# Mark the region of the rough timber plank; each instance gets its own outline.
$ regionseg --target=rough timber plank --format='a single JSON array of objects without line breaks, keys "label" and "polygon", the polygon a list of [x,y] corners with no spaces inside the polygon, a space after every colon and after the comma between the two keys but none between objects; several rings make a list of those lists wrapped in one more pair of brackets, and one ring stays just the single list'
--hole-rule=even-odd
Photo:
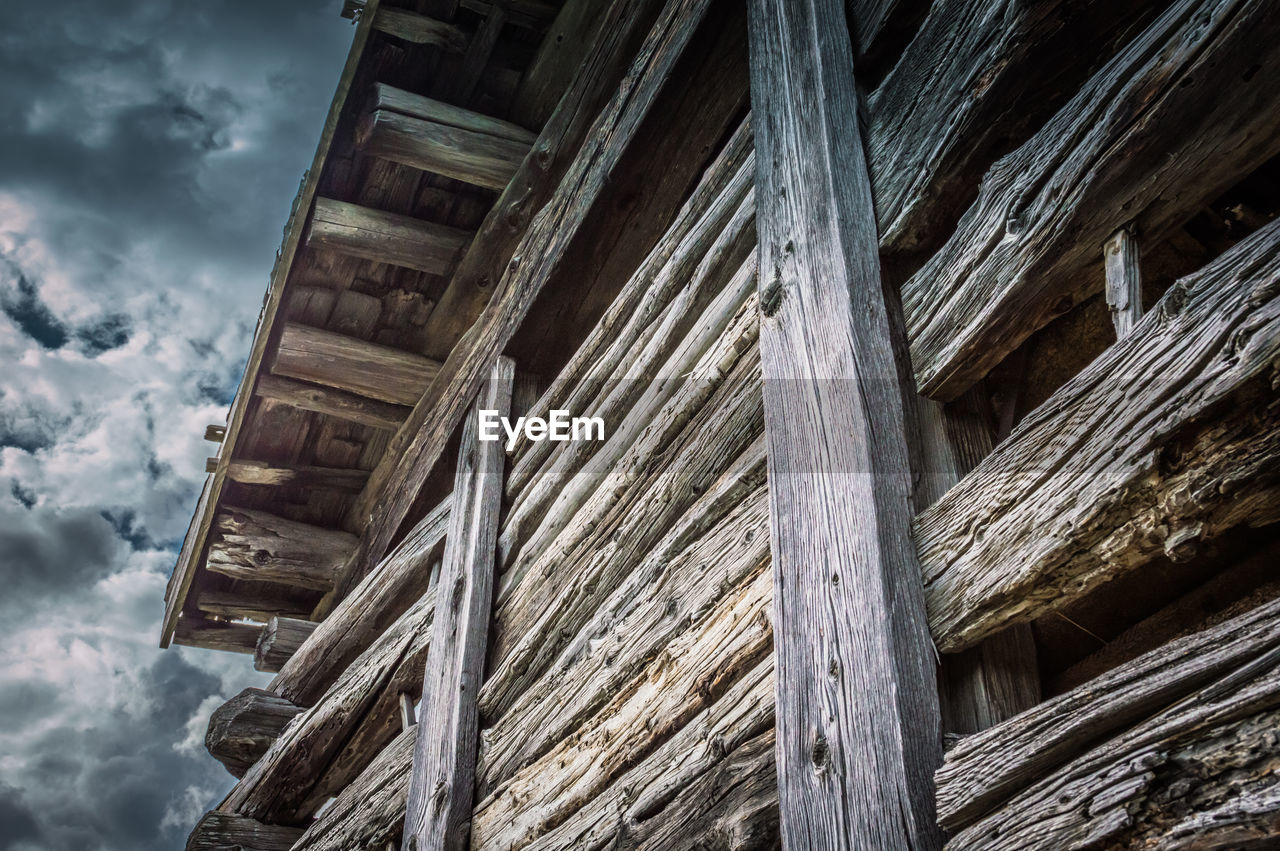
[{"label": "rough timber plank", "polygon": [[316,202],[307,237],[307,245],[331,250],[343,254],[438,275],[450,275],[473,235],[469,232],[411,217],[328,198],[318,198]]},{"label": "rough timber plank", "polygon": [[1137,239],[1130,229],[1120,228],[1106,242],[1103,248],[1106,279],[1106,297],[1118,339],[1128,335],[1140,320],[1143,312],[1139,249]]},{"label": "rough timber plank", "polygon": [[174,641],[180,645],[204,649],[253,654],[261,627],[255,624],[244,624],[204,618],[189,614],[184,614],[177,623],[173,637]]},{"label": "rough timber plank", "polygon": [[493,591],[498,526],[505,460],[500,441],[480,442],[478,422],[481,411],[495,411],[499,417],[509,416],[515,365],[509,358],[500,357],[463,425],[460,452],[454,484],[454,503],[439,582],[440,592],[422,689],[425,699],[416,743],[407,806],[403,846],[408,851],[466,850],[470,829],[479,720],[478,695],[483,678]]},{"label": "rough timber plank", "polygon": [[368,471],[357,469],[311,466],[284,467],[274,466],[266,462],[238,460],[230,463],[227,475],[233,481],[243,484],[274,486],[290,485],[299,487],[348,491],[360,491],[368,477]]},{"label": "rough timber plank", "polygon": [[466,49],[467,37],[464,31],[457,26],[406,10],[387,7],[379,9],[374,17],[373,26],[380,31],[412,43],[433,45],[455,53],[461,53]]},{"label": "rough timber plank", "polygon": [[264,623],[278,615],[289,617],[304,617],[311,611],[311,606],[294,598],[281,595],[284,589],[274,588],[268,592],[264,588],[247,593],[243,591],[201,591],[196,600],[196,608],[202,613],[232,620],[239,619],[255,620]]},{"label": "rough timber plank", "polygon": [[[358,67],[380,6],[380,0],[367,0],[363,7],[365,13],[357,25],[351,46],[332,101],[311,167],[306,174],[285,229],[284,240],[272,271],[269,287],[244,374],[231,407],[221,458],[229,461],[236,454],[240,431],[277,314],[281,306],[284,287],[290,273],[305,229],[303,225],[312,206],[323,170]],[[204,555],[206,537],[213,520],[213,511],[219,504],[226,473],[221,467],[206,484],[166,591],[166,606],[161,628],[160,647],[168,646],[197,568]]]},{"label": "rough timber plank", "polygon": [[228,508],[218,514],[214,537],[210,544],[207,569],[234,578],[273,582],[306,589],[326,590],[331,587],[336,574],[353,550],[356,542],[354,536],[342,531],[317,527],[252,509]]},{"label": "rough timber plank", "polygon": [[270,686],[271,691],[305,707],[315,703],[344,670],[417,600],[426,593],[431,583],[429,568],[440,552],[448,525],[452,498],[447,497],[424,517],[394,550],[345,597],[282,668]]},{"label": "rough timber plank", "polygon": [[409,405],[418,400],[439,369],[437,362],[413,353],[333,332],[286,322],[270,367],[274,375],[312,382],[392,404]]},{"label": "rough timber plank", "polygon": [[190,836],[186,845],[186,851],[227,851],[231,849],[242,849],[246,851],[289,851],[302,834],[302,829],[263,823],[235,815],[212,812],[202,818]]},{"label": "rough timber plank", "polygon": [[1158,3],[1148,0],[936,0],[918,32],[882,84],[868,96],[867,150],[883,252],[931,251],[944,241],[967,205],[988,166],[1035,132],[1083,83],[1091,70],[1107,59],[1121,41],[1152,16]]},{"label": "rough timber plank", "polygon": [[373,89],[372,109],[393,112],[443,125],[515,142],[524,143],[528,148],[537,140],[537,134],[516,124],[378,82]]},{"label": "rough timber plank", "polygon": [[522,76],[513,104],[512,116],[515,121],[530,127],[541,127],[552,113],[571,81],[583,57],[598,37],[601,23],[609,4],[596,0],[566,0],[549,29],[540,42],[537,52]]},{"label": "rough timber plank", "polygon": [[1204,814],[1254,798],[1269,801],[1258,813],[1239,813],[1232,829],[1253,827],[1265,837],[1277,835],[1276,725],[1280,720],[1280,638],[1274,602],[1216,628],[1160,649],[986,733],[961,741],[938,776],[942,801],[965,804],[959,815],[949,808],[948,824],[983,816],[955,836],[956,848],[1141,847],[1189,847],[1221,847],[1202,834],[1200,844],[1170,827],[1192,825]]},{"label": "rough timber plank", "polygon": [[377,109],[365,118],[358,133],[358,143],[366,154],[489,189],[504,189],[530,150],[529,144],[384,109]]},{"label": "rough timber plank", "polygon": [[1106,66],[1028,142],[991,168],[972,206],[949,241],[903,288],[904,311],[917,383],[925,395],[953,399],[1041,327],[1102,287],[1102,277],[1088,271],[1098,263],[1099,246],[1117,229],[1132,221],[1144,240],[1156,240],[1279,150],[1280,142],[1280,5],[1264,0],[1179,0]]},{"label": "rough timber plank", "polygon": [[1032,619],[1157,556],[1185,557],[1198,543],[1242,522],[1260,524],[1280,518],[1280,403],[1274,395],[1276,361],[1280,353],[1280,223],[1271,224],[1196,273],[1177,282],[1129,336],[1119,341],[1020,423],[1014,433],[956,487],[917,519],[916,530],[931,630],[944,651],[961,649],[1007,624]]},{"label": "rough timber plank", "polygon": [[378,401],[353,394],[275,376],[263,374],[259,379],[256,391],[257,395],[307,411],[318,413],[385,431],[395,431],[404,421],[411,410],[406,407]]},{"label": "rough timber plank", "polygon": [[[609,176],[648,113],[705,12],[710,0],[671,0],[633,63],[634,73],[628,75],[592,128],[564,177],[526,228],[516,226],[520,236],[514,254],[522,259],[509,265],[495,284],[491,300],[462,343],[452,350],[432,385],[391,444],[352,511],[354,524],[367,529],[362,541],[359,564],[361,573],[384,553],[467,408],[467,402],[483,383],[494,361],[510,339],[607,185]],[[490,215],[509,213],[507,192],[527,193],[526,197],[545,197],[541,189],[558,144],[572,135],[565,127],[575,125],[575,113],[594,92],[582,75],[600,72],[599,63],[613,64],[614,37],[623,37],[626,30],[611,34],[593,50],[571,92],[566,95],[525,164],[540,163],[530,174],[515,178]],[[486,251],[503,253],[490,244]]]},{"label": "rough timber plank", "polygon": [[783,845],[815,849],[936,848],[942,843],[933,815],[932,773],[942,757],[936,675],[911,537],[912,492],[903,403],[880,272],[871,192],[860,140],[853,66],[843,10],[837,0],[814,0],[798,5],[780,0],[752,0],[750,7],[752,116],[756,142],[761,352],[770,489],[778,709],[777,756]]},{"label": "rough timber plank", "polygon": [[267,751],[283,730],[303,709],[286,700],[261,689],[247,688],[217,709],[211,715],[205,738],[206,748],[213,757],[221,762],[233,776],[240,778]]}]

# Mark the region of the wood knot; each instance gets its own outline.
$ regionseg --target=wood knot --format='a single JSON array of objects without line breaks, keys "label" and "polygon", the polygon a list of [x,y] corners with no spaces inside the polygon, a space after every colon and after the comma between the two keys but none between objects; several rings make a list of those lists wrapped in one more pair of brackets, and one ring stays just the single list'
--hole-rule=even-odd
[{"label": "wood knot", "polygon": [[824,773],[827,769],[830,757],[829,746],[825,736],[818,734],[815,738],[811,750],[811,760],[816,772],[820,773]]},{"label": "wood knot", "polygon": [[773,317],[780,308],[782,300],[783,290],[780,274],[775,273],[775,278],[765,289],[760,301],[760,309],[762,314],[767,317]]}]

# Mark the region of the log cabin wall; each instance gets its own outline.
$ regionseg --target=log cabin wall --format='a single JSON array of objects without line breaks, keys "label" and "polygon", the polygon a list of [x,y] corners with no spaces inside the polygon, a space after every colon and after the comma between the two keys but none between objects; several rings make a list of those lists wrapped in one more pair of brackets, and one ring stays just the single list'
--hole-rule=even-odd
[{"label": "log cabin wall", "polygon": [[[758,117],[749,114],[749,65],[767,61],[749,37],[747,7],[729,0],[569,1],[560,10],[533,2],[364,6],[348,85],[367,94],[342,106],[283,279],[247,403],[240,403],[187,549],[189,588],[171,585],[175,641],[250,653],[276,680],[235,697],[212,718],[207,745],[241,780],[193,832],[189,848],[415,848],[432,806],[415,797],[417,721],[436,728],[452,696],[427,689],[458,602],[459,538],[485,526],[483,500],[492,499],[493,591],[474,715],[476,752],[463,777],[470,800],[444,846],[484,849],[767,848],[782,846],[792,814],[779,796],[775,702],[774,585],[760,324],[778,309],[758,272]],[[937,778],[937,816],[952,848],[1247,846],[1280,834],[1274,730],[1279,699],[1274,562],[1280,479],[1277,408],[1280,172],[1280,16],[1272,4],[1239,0],[932,2],[813,4],[812,12],[848,28],[888,314],[898,319],[900,366],[922,393],[900,396],[913,475],[913,533],[929,630],[939,651],[940,724],[949,751]],[[514,359],[516,413],[602,416],[609,431],[602,442],[515,442],[497,488],[478,470],[466,417],[504,353]]]}]

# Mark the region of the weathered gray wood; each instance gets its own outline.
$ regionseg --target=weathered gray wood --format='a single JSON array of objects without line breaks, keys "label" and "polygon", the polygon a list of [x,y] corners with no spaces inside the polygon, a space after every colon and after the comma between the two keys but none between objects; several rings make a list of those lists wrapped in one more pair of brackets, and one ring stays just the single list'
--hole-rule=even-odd
[{"label": "weathered gray wood", "polygon": [[439,370],[437,362],[419,355],[346,335],[286,322],[270,366],[274,375],[317,383],[366,397],[395,404],[411,405],[419,399]]},{"label": "weathered gray wood", "polygon": [[309,827],[293,846],[293,851],[348,851],[361,848],[377,848],[398,838],[402,829],[412,756],[416,732],[416,728],[403,732],[365,769]]},{"label": "weathered gray wood", "polygon": [[417,723],[416,715],[416,711],[413,698],[407,693],[401,692],[399,695],[399,700],[401,731],[406,730],[413,726]]},{"label": "weathered gray wood", "polygon": [[439,556],[448,526],[452,498],[447,496],[407,534],[402,542],[341,601],[283,667],[270,686],[271,691],[305,707],[314,704],[353,661],[431,587],[430,563]]},{"label": "weathered gray wood", "polygon": [[205,745],[210,754],[225,766],[232,775],[239,778],[266,752],[288,724],[301,712],[301,708],[286,700],[261,689],[247,688],[213,711],[210,718],[205,738]]},{"label": "weathered gray wood", "polygon": [[252,509],[227,508],[218,514],[209,548],[207,569],[233,578],[275,582],[301,588],[325,590],[332,586],[335,574],[354,550],[356,542],[354,535],[338,530],[321,528]]},{"label": "weathered gray wood", "polygon": [[930,626],[938,646],[946,652],[964,648],[1005,625],[1035,618],[1158,556],[1187,557],[1204,540],[1242,522],[1260,524],[1280,518],[1280,404],[1273,393],[1275,359],[1280,356],[1280,226],[1273,223],[1202,270],[1177,282],[1131,334],[1119,341],[1020,423],[1012,436],[916,522],[916,539],[924,572]]},{"label": "weathered gray wood", "polygon": [[299,716],[244,776],[219,808],[224,811],[282,823],[303,824],[329,796],[338,792],[376,757],[377,753],[399,732],[399,694],[405,686],[421,680],[430,639],[436,600],[434,590],[422,596],[340,675],[331,688],[312,706]]},{"label": "weathered gray wood", "polygon": [[180,645],[220,651],[252,654],[256,646],[256,641],[261,629],[260,625],[237,623],[200,617],[184,612],[177,622],[173,636],[173,641]]},{"label": "weathered gray wood", "polygon": [[223,425],[211,424],[206,426],[204,437],[205,441],[220,443],[224,440],[227,426]]},{"label": "weathered gray wood", "polygon": [[1209,630],[1174,641],[997,726],[961,740],[947,754],[945,764],[937,773],[939,818],[946,828],[959,828],[1000,807],[1001,802],[1078,757],[1084,747],[1111,737],[1241,667],[1248,661],[1280,649],[1280,601],[1273,601]]},{"label": "weathered gray wood", "polygon": [[486,115],[448,103],[381,83],[376,83],[372,99],[372,109],[399,113],[411,117],[488,136],[525,144],[527,149],[537,138],[537,134],[509,121]]},{"label": "weathered gray wood", "polygon": [[522,76],[512,107],[512,119],[530,127],[541,127],[552,113],[573,78],[583,57],[595,42],[608,4],[597,0],[566,0],[539,44],[537,52]]},{"label": "weathered gray wood", "polygon": [[509,415],[515,362],[500,356],[463,425],[460,453],[454,484],[454,503],[439,582],[441,604],[437,609],[423,683],[424,709],[417,731],[403,842],[406,851],[425,851],[468,848],[478,737],[478,694],[483,678],[496,558],[496,545],[505,459],[500,442],[478,440],[480,411],[496,411],[499,417]]},{"label": "weathered gray wood", "polygon": [[264,398],[278,401],[304,410],[322,414],[384,431],[395,431],[409,414],[409,408],[377,401],[356,395],[262,373],[259,377],[254,393]]},{"label": "weathered gray wood", "polygon": [[492,189],[504,188],[530,150],[530,144],[385,109],[377,109],[365,118],[357,133],[357,144],[368,154],[425,171],[433,172],[474,185]]},{"label": "weathered gray wood", "polygon": [[311,607],[290,597],[279,596],[279,589],[273,589],[270,593],[261,590],[247,591],[201,591],[196,599],[196,608],[205,614],[232,620],[241,619],[254,620],[265,623],[277,615],[288,617],[302,617],[310,613]]},{"label": "weathered gray wood", "polygon": [[1098,261],[1098,247],[1120,227],[1131,221],[1145,240],[1156,241],[1280,149],[1280,41],[1262,35],[1280,29],[1280,7],[1266,0],[1179,0],[1107,65],[1029,141],[994,165],[983,182],[979,196],[945,246],[903,288],[903,303],[917,383],[926,395],[953,399],[1041,327],[1102,287],[1101,276],[1088,272]]},{"label": "weathered gray wood", "polygon": [[1221,836],[1200,840],[1188,830],[1205,813],[1254,800],[1262,804],[1251,813],[1241,807],[1229,832],[1243,829],[1274,838],[1280,825],[1280,800],[1275,791],[1276,728],[1280,723],[1280,647],[1239,657],[1215,679],[1171,705],[1163,706],[1120,734],[1085,745],[1080,740],[1068,761],[1024,787],[993,813],[956,834],[953,846],[968,849],[1123,847],[1218,847]]},{"label": "weathered gray wood", "polygon": [[883,252],[930,251],[946,239],[990,164],[1029,137],[1077,90],[1091,72],[1155,13],[1159,3],[1141,0],[935,0],[918,32],[882,84],[867,97],[867,150]]},{"label": "weathered gray wood", "polygon": [[751,0],[750,7],[752,117],[756,143],[762,364],[770,491],[777,682],[777,759],[783,844],[797,849],[934,848],[942,843],[933,815],[932,773],[942,756],[935,668],[910,534],[912,494],[904,412],[881,281],[872,198],[860,137],[851,47],[844,37],[845,15],[838,0],[819,0],[799,6],[779,0]]},{"label": "weathered gray wood", "polygon": [[377,10],[373,25],[375,29],[416,44],[425,44],[437,46],[451,52],[460,53],[466,49],[467,37],[464,31],[457,26],[406,10],[387,7],[382,7]]},{"label": "weathered gray wood", "polygon": [[286,617],[273,617],[263,628],[255,649],[254,660],[255,669],[262,672],[278,672],[281,668],[297,651],[319,624],[311,621]]},{"label": "weathered gray wood", "polygon": [[1106,297],[1118,339],[1129,334],[1141,319],[1143,313],[1140,257],[1137,238],[1129,228],[1120,228],[1107,240],[1103,247],[1106,282]]},{"label": "weathered gray wood", "polygon": [[265,462],[248,460],[234,460],[229,463],[227,477],[238,483],[271,486],[283,486],[288,485],[307,488],[327,489],[359,492],[369,475],[366,470],[314,466],[280,467]]},{"label": "weathered gray wood", "polygon": [[[568,156],[559,146],[586,128],[575,113],[598,94],[588,76],[618,62],[615,39],[626,39],[630,30],[624,26],[599,43],[527,160],[531,172],[516,177],[489,215],[503,217],[501,228],[516,236],[486,247],[487,252],[498,257],[513,240],[520,262],[503,266],[502,275],[484,279],[494,287],[490,300],[467,338],[467,345],[454,348],[432,385],[390,446],[350,514],[353,524],[369,527],[362,540],[361,563],[373,563],[384,553],[467,408],[467,399],[481,386],[500,351],[506,346],[609,182],[610,175],[639,129],[705,12],[710,0],[670,0],[632,65],[635,72],[627,78],[592,124],[588,141],[579,149],[553,191],[547,190],[548,173],[558,173],[564,162],[556,154]],[[548,196],[531,223],[527,217],[533,210],[507,219],[514,198],[520,198],[517,209]],[[624,2],[607,13],[624,21],[631,5]]]},{"label": "weathered gray wood", "polygon": [[186,846],[186,851],[228,851],[233,848],[245,851],[289,851],[304,832],[299,828],[263,823],[239,816],[214,812],[204,815],[189,837]]},{"label": "weathered gray wood", "polygon": [[374,261],[440,275],[450,275],[473,236],[469,232],[407,216],[373,209],[329,198],[317,198],[307,236],[308,245]]}]

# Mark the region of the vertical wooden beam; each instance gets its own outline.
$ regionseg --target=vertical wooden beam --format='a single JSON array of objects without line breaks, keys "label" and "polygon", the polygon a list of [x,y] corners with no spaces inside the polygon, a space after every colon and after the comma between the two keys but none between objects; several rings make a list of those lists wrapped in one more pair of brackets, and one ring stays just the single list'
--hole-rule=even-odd
[{"label": "vertical wooden beam", "polygon": [[934,654],[925,623],[920,574],[910,536],[912,493],[902,390],[894,357],[890,320],[881,284],[876,223],[860,135],[852,58],[844,11],[839,0],[750,0],[751,89],[756,147],[762,358],[775,586],[774,613],[780,818],[784,847],[791,849],[937,848],[942,842],[934,817],[932,774],[942,757]]},{"label": "vertical wooden beam", "polygon": [[502,416],[509,416],[515,363],[500,356],[464,422],[453,494],[453,501],[424,680],[423,699],[408,795],[403,847],[407,851],[436,851],[468,848],[478,736],[478,694],[482,681],[491,608],[505,458],[501,441],[478,441],[478,412],[492,409]]},{"label": "vertical wooden beam", "polygon": [[1123,339],[1141,319],[1143,311],[1142,300],[1139,247],[1136,236],[1127,226],[1116,231],[1104,244],[1104,261],[1106,281],[1106,297],[1118,338]]}]

